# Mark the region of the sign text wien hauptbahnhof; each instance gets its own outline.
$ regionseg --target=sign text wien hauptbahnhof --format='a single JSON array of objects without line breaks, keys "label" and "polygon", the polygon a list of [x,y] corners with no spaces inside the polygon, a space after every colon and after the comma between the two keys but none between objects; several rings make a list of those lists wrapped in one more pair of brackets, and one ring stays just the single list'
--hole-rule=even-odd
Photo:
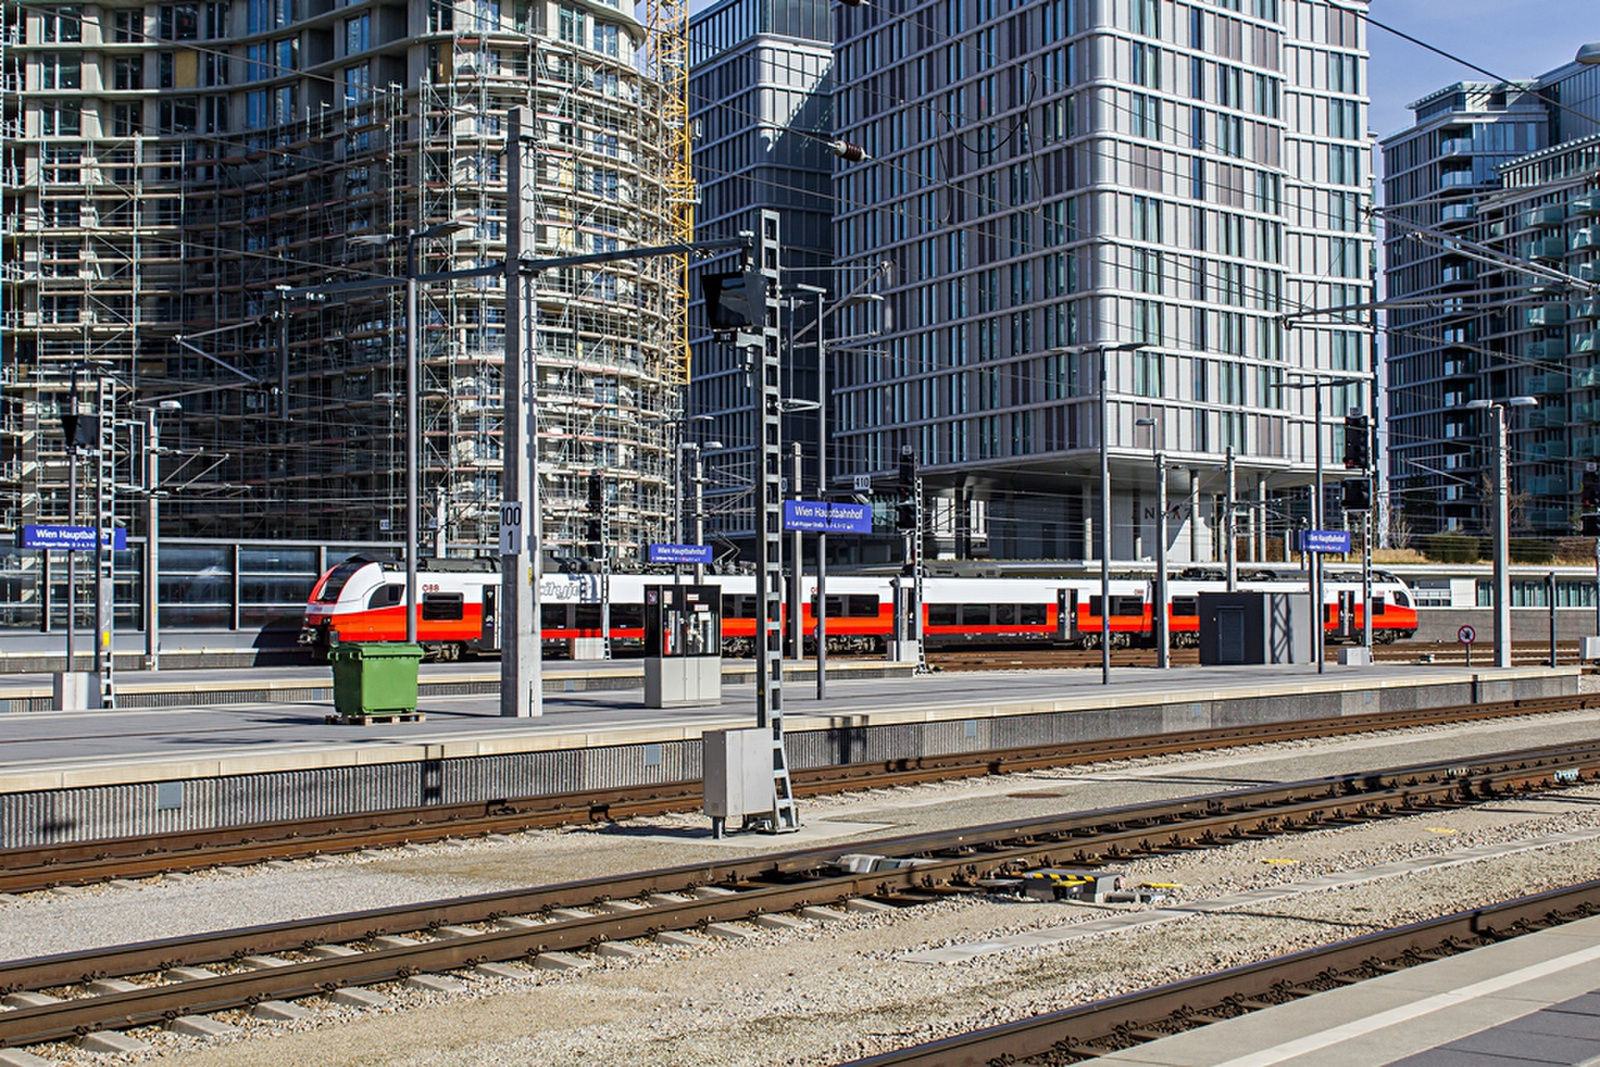
[{"label": "sign text wien hauptbahnhof", "polygon": [[847,502],[825,502],[788,500],[783,502],[783,529],[791,531],[836,533],[870,533],[872,529],[872,510],[870,505]]},{"label": "sign text wien hauptbahnhof", "polygon": [[[65,551],[94,551],[96,547],[96,527],[72,526],[26,525],[21,528],[19,536],[19,547],[23,548]],[[118,527],[107,531],[106,545],[117,552],[127,548],[127,532],[125,528]]]},{"label": "sign text wien hauptbahnhof", "polygon": [[1349,531],[1307,530],[1302,532],[1301,543],[1302,551],[1339,554],[1348,553],[1351,548],[1351,535]]},{"label": "sign text wien hauptbahnhof", "polygon": [[707,545],[650,543],[648,547],[648,562],[670,564],[709,564],[713,562],[713,547]]}]

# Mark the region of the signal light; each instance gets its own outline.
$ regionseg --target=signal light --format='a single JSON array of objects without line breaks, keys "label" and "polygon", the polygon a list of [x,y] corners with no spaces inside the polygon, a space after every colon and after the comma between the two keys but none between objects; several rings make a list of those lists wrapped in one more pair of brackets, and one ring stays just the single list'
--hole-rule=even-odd
[{"label": "signal light", "polygon": [[1341,508],[1346,511],[1371,511],[1371,504],[1370,481],[1364,477],[1359,479],[1346,479],[1341,482]]},{"label": "signal light", "polygon": [[760,330],[766,322],[766,278],[759,270],[702,275],[701,281],[708,326],[715,332],[730,332],[740,330]]},{"label": "signal light", "polygon": [[1582,507],[1587,511],[1600,510],[1600,468],[1595,464],[1587,464],[1582,474],[1581,489],[1581,499]]},{"label": "signal light", "polygon": [[1370,445],[1370,429],[1368,417],[1361,415],[1350,415],[1345,420],[1344,466],[1349,469],[1367,469],[1371,464]]},{"label": "signal light", "polygon": [[1580,535],[1588,537],[1600,537],[1600,514],[1592,513],[1586,513],[1581,516],[1581,524]]},{"label": "signal light", "polygon": [[605,497],[604,479],[600,473],[594,472],[587,477],[588,516],[585,523],[586,531],[586,540],[591,544],[599,546],[606,542],[605,529],[609,517]]},{"label": "signal light", "polygon": [[897,469],[896,486],[899,496],[896,508],[896,527],[900,532],[914,531],[918,528],[917,515],[917,463],[914,449],[909,445],[902,445],[899,453]]}]

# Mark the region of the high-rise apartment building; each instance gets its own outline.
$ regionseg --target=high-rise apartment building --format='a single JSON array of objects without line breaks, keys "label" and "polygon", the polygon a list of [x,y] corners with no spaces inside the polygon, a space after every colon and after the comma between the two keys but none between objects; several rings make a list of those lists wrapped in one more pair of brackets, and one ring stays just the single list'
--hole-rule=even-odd
[{"label": "high-rise apartment building", "polygon": [[[687,165],[681,91],[641,22],[616,2],[480,3],[276,0],[19,4],[3,7],[3,338],[4,413],[0,421],[0,525],[66,521],[66,462],[57,419],[72,371],[107,399],[119,464],[139,458],[138,403],[174,398],[183,411],[161,414],[169,532],[221,537],[398,538],[404,511],[404,287],[369,287],[413,268],[422,277],[419,316],[422,512],[455,542],[495,541],[504,418],[505,287],[500,277],[470,274],[505,261],[507,108],[530,107],[538,163],[527,177],[525,253],[539,259],[665,244],[681,236]],[[541,270],[532,315],[547,544],[555,555],[595,556],[587,483],[598,472],[608,504],[607,554],[629,559],[662,530],[673,500],[669,419],[688,368],[683,283],[664,259]],[[140,485],[141,468],[131,463],[114,480]]]},{"label": "high-rise apartment building", "polygon": [[[785,297],[780,321],[785,335],[801,334],[797,344],[782,346],[784,395],[813,404],[818,400],[815,315],[819,294],[796,286],[820,287],[825,303],[833,297],[832,216],[832,76],[831,15],[826,0],[724,0],[694,15],[690,23],[690,116],[695,135],[693,165],[698,193],[696,232],[702,240],[756,233],[762,210],[777,212]],[[748,488],[756,468],[750,377],[744,353],[705,334],[704,316],[696,311],[691,383],[682,438],[685,446],[706,446],[708,528],[717,533],[744,536],[753,528],[753,508]],[[785,449],[795,441],[803,446],[805,491],[815,484],[817,429],[814,412],[800,405],[783,420]],[[696,262],[690,298],[698,301],[700,276],[738,269],[739,254],[730,252]],[[684,493],[692,494],[685,472]]]},{"label": "high-rise apartment building", "polygon": [[1463,407],[1471,401],[1533,396],[1539,406],[1514,410],[1508,419],[1513,534],[1557,536],[1576,531],[1582,464],[1600,461],[1600,360],[1596,360],[1600,307],[1585,284],[1600,279],[1600,186],[1596,182],[1600,120],[1600,70],[1571,64],[1526,82],[1457,82],[1414,103],[1415,125],[1384,139],[1386,277],[1389,301],[1386,362],[1390,503],[1412,532],[1485,532],[1490,525],[1488,421],[1484,413]]},{"label": "high-rise apartment building", "polygon": [[[1314,395],[1319,387],[1329,416],[1322,449],[1332,477],[1347,409],[1367,410],[1371,393],[1363,383],[1315,387],[1301,373],[1369,374],[1371,330],[1364,315],[1329,312],[1372,298],[1365,27],[1356,5],[1313,0],[887,1],[836,10],[835,102],[840,137],[864,147],[872,159],[836,170],[835,256],[846,269],[891,261],[891,328],[871,350],[842,354],[834,413],[836,472],[892,472],[901,445],[913,447],[930,492],[937,552],[1013,558],[1087,558],[1099,553],[1098,450],[1105,441],[1113,486],[1112,558],[1154,556],[1155,452],[1165,453],[1177,516],[1170,524],[1173,558],[1217,559],[1228,455],[1235,457],[1241,550],[1258,555],[1292,526],[1291,510],[1315,472]],[[1109,422],[1099,426],[1099,345],[1107,352]],[[858,331],[847,310],[839,329]]]}]

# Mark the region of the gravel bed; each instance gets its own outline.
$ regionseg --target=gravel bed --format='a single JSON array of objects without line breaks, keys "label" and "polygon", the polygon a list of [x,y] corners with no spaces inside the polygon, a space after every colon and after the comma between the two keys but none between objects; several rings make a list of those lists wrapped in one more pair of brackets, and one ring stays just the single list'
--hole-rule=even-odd
[{"label": "gravel bed", "polygon": [[[1600,843],[1587,842],[1289,898],[1243,913],[1209,915],[1047,949],[1016,950],[943,967],[904,962],[904,953],[1092,919],[1106,909],[985,897],[952,900],[886,915],[859,915],[794,931],[756,931],[750,940],[690,948],[653,946],[635,960],[598,960],[586,972],[533,972],[516,980],[468,978],[469,992],[444,995],[390,987],[390,1008],[366,1012],[307,1000],[315,1013],[301,1022],[266,1024],[238,1012],[218,1016],[242,1029],[235,1037],[210,1042],[146,1028],[152,1051],[132,1058],[92,1054],[63,1045],[33,1050],[64,1064],[111,1064],[159,1059],[188,1064],[497,1064],[502,1063],[823,1064],[1110,995],[1471,905],[1583,880],[1600,868]],[[94,888],[69,897],[34,893],[0,909],[0,955],[8,958],[260,922],[761,851],[785,839],[711,844],[700,815],[634,821],[624,827],[533,832],[502,841],[475,841],[139,884],[136,888]],[[1592,712],[1465,727],[1433,728],[1330,741],[1280,743],[1236,752],[1145,760],[808,800],[801,807],[808,824],[828,824],[846,852],[851,827],[902,832],[1106,805],[1592,736]],[[1129,863],[1129,880],[1175,883],[1178,899],[1200,899],[1347,870],[1561,831],[1600,828],[1600,790],[1585,790]]]}]

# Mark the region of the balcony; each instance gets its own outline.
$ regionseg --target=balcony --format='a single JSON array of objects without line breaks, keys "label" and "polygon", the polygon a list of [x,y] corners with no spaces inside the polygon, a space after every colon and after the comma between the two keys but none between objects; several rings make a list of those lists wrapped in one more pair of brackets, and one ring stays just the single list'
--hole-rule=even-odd
[{"label": "balcony", "polygon": [[1556,226],[1563,224],[1566,219],[1566,208],[1560,205],[1545,205],[1525,212],[1522,217],[1522,228],[1532,228]]},{"label": "balcony", "polygon": [[1600,318],[1600,300],[1588,299],[1571,305],[1571,318],[1575,320]]},{"label": "balcony", "polygon": [[1574,198],[1568,205],[1571,213],[1576,216],[1600,216],[1600,196],[1593,195]]},{"label": "balcony", "polygon": [[1469,137],[1444,138],[1440,144],[1439,150],[1441,157],[1461,156],[1470,154],[1473,149],[1473,140]]},{"label": "balcony", "polygon": [[1578,334],[1573,340],[1571,352],[1575,354],[1587,354],[1600,351],[1600,330],[1592,330]]},{"label": "balcony", "polygon": [[1567,479],[1560,476],[1535,476],[1527,479],[1525,483],[1527,491],[1536,496],[1566,496],[1570,491]]},{"label": "balcony", "polygon": [[1570,248],[1573,252],[1600,247],[1600,228],[1591,226],[1577,230],[1571,235]]},{"label": "balcony", "polygon": [[1525,381],[1525,391],[1533,395],[1544,395],[1565,393],[1568,377],[1564,374],[1548,374],[1546,375],[1529,375]]},{"label": "balcony", "polygon": [[1459,202],[1442,205],[1438,220],[1439,225],[1446,225],[1469,222],[1475,217],[1475,204],[1464,202]]},{"label": "balcony", "polygon": [[1527,324],[1530,329],[1543,329],[1559,327],[1565,325],[1567,320],[1567,307],[1563,304],[1550,304],[1527,309]]},{"label": "balcony", "polygon": [[1591,402],[1581,402],[1573,405],[1571,409],[1571,418],[1573,422],[1587,422],[1594,421],[1596,405]]},{"label": "balcony", "polygon": [[1525,243],[1523,250],[1524,258],[1539,260],[1559,260],[1567,253],[1566,240],[1560,236],[1550,236],[1536,239]]}]

